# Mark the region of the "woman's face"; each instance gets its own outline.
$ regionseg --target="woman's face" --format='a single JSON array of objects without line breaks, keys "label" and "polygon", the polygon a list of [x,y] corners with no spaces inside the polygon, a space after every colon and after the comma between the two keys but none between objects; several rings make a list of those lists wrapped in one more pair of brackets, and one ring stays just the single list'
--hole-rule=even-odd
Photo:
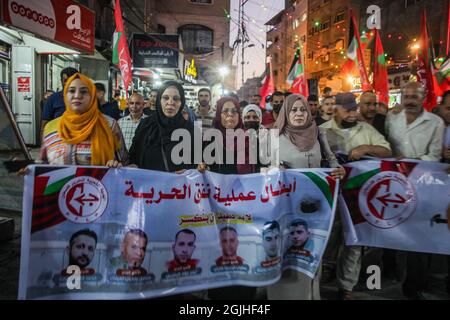
[{"label": "woman's face", "polygon": [[177,88],[173,86],[169,86],[171,87],[166,88],[162,95],[160,103],[161,103],[163,113],[166,117],[171,118],[175,116],[178,112],[182,104],[180,94]]},{"label": "woman's face", "polygon": [[81,114],[85,113],[88,109],[90,104],[91,98],[91,94],[86,83],[81,80],[77,78],[71,82],[67,91],[67,98],[69,105],[70,109],[77,114]]},{"label": "woman's face", "polygon": [[308,119],[308,115],[306,107],[301,100],[297,100],[294,104],[292,108],[289,113],[289,124],[295,127],[304,126],[306,123]]},{"label": "woman's face", "polygon": [[237,126],[239,122],[239,116],[238,111],[235,106],[231,101],[227,101],[223,106],[221,114],[221,122],[223,126],[227,129],[235,129]]}]

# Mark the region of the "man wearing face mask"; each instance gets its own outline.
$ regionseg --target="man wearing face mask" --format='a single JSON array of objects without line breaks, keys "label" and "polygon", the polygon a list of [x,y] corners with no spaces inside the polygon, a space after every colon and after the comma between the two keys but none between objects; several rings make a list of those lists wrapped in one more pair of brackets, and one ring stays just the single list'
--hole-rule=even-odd
[{"label": "man wearing face mask", "polygon": [[353,93],[341,93],[336,95],[336,98],[334,107],[335,111],[333,119],[321,125],[321,127],[327,130],[327,137],[332,151],[347,153],[350,160],[358,160],[365,156],[370,156],[383,158],[391,156],[391,149],[389,144],[381,134],[374,128],[367,123],[358,121],[358,107]]},{"label": "man wearing face mask", "polygon": [[[327,131],[327,139],[333,152],[340,152],[347,153],[349,160],[358,160],[365,156],[370,156],[384,158],[391,156],[391,150],[389,144],[381,134],[377,130],[367,123],[357,121],[358,113],[357,111],[358,107],[353,93],[341,93],[336,95],[334,108],[335,110],[334,117],[329,121],[319,126]],[[343,245],[337,258],[336,265],[336,270],[337,284],[339,291],[339,298],[343,300],[353,300],[352,292],[354,287],[358,282],[361,265],[362,246],[347,246]],[[341,241],[340,222],[337,217],[330,236],[329,244],[337,243]],[[324,265],[327,265],[327,255],[324,255]],[[329,247],[327,251],[332,251],[336,248]]]},{"label": "man wearing face mask", "polygon": [[[419,82],[409,82],[402,89],[401,95],[403,110],[397,114],[388,114],[386,122],[386,133],[393,148],[394,156],[401,158],[403,157],[438,162],[441,158],[442,152],[444,131],[445,129],[443,121],[436,115],[426,111],[423,108],[423,103],[425,99],[425,90]],[[431,254],[412,252],[407,252],[406,277],[402,287],[403,293],[408,299],[422,300],[427,298],[422,294],[427,285],[427,279]]]},{"label": "man wearing face mask", "polygon": [[265,128],[270,129],[273,127],[283,104],[284,102],[285,96],[282,92],[278,91],[277,91],[272,94],[270,104],[271,102],[272,111],[268,112],[266,112],[263,116],[262,120],[262,124]]}]

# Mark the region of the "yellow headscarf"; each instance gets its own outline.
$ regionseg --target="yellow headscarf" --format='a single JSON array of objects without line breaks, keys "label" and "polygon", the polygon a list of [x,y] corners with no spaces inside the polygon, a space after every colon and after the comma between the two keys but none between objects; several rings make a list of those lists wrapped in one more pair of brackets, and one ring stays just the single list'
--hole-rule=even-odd
[{"label": "yellow headscarf", "polygon": [[[77,144],[89,140],[91,141],[91,165],[95,165],[104,166],[110,160],[114,160],[114,151],[120,147],[119,142],[113,133],[107,121],[98,108],[98,104],[96,94],[96,88],[91,79],[77,72],[67,80],[64,89],[64,99],[66,110],[61,117],[58,129],[58,133],[64,142],[70,144]],[[78,78],[87,85],[91,98],[88,110],[82,114],[78,114],[72,111],[67,96],[68,88],[73,80]]]}]

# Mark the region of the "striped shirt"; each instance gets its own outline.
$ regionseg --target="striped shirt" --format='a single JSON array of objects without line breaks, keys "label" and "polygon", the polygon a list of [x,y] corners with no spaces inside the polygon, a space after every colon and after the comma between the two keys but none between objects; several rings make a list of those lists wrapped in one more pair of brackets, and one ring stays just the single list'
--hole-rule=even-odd
[{"label": "striped shirt", "polygon": [[207,115],[205,116],[201,115],[198,110],[199,109],[195,110],[195,114],[197,118],[197,121],[201,121],[202,123],[202,127],[203,129],[212,128],[213,124],[213,119],[214,121],[216,112],[210,106],[210,110],[209,110]]},{"label": "striped shirt", "polygon": [[135,134],[135,131],[142,119],[146,118],[148,116],[144,114],[143,114],[139,121],[135,122],[133,120],[130,115],[127,116],[123,118],[119,119],[118,123],[121,129],[125,142],[127,150],[129,150],[132,144],[133,139]]}]

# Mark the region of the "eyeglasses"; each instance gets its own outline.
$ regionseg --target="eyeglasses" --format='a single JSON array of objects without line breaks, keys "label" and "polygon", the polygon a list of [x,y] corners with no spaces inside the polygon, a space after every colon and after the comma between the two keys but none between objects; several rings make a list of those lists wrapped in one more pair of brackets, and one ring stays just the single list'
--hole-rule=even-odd
[{"label": "eyeglasses", "polygon": [[223,109],[221,113],[224,114],[229,114],[234,115],[238,113],[237,109]]}]

